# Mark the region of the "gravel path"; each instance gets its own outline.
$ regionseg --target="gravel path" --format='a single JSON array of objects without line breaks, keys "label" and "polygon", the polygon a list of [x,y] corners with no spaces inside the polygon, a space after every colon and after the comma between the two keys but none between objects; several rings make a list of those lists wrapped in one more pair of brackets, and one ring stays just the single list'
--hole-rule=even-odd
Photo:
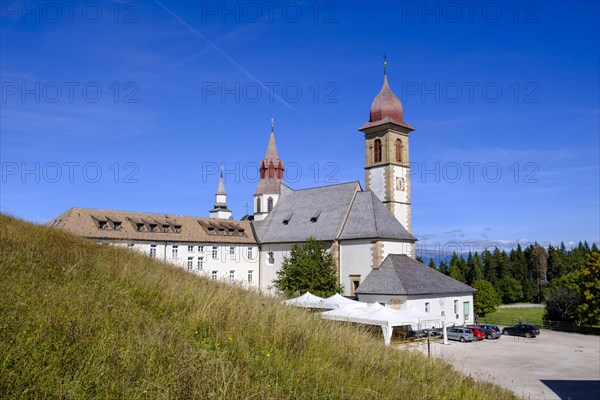
[{"label": "gravel path", "polygon": [[[451,341],[448,346],[436,342],[431,345],[432,355],[444,359],[466,374],[476,379],[493,382],[512,391],[525,399],[600,399],[600,336],[586,335],[543,330],[538,338],[528,339],[510,336],[502,336],[499,340],[490,341],[486,340],[473,343],[462,343]],[[407,345],[397,345],[426,353],[427,349],[426,341]]]}]

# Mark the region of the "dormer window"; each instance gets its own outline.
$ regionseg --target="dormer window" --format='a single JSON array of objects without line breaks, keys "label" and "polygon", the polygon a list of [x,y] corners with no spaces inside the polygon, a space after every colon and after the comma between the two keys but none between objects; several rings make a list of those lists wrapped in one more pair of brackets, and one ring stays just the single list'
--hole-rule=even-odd
[{"label": "dormer window", "polygon": [[116,230],[120,230],[121,228],[121,222],[115,222],[113,223],[114,225],[114,229]]},{"label": "dormer window", "polygon": [[144,228],[144,224],[142,223],[136,223],[136,230],[138,231],[142,231],[146,230]]},{"label": "dormer window", "polygon": [[106,221],[98,221],[99,229],[100,229],[104,230],[108,228],[108,222]]},{"label": "dormer window", "polygon": [[181,233],[181,225],[174,225],[174,233]]},{"label": "dormer window", "polygon": [[167,233],[170,232],[169,225],[162,225],[162,231],[163,233]]},{"label": "dormer window", "polygon": [[286,215],[286,218],[285,216],[282,222],[285,225],[287,225],[291,219],[293,215],[293,213],[289,213],[291,214]]},{"label": "dormer window", "polygon": [[310,222],[313,223],[317,222],[318,219],[320,215],[321,211],[319,210],[314,213],[310,219]]},{"label": "dormer window", "polygon": [[214,233],[214,229],[213,227],[209,227],[208,226],[207,231],[209,235],[213,235]]},{"label": "dormer window", "polygon": [[158,232],[158,228],[157,224],[149,224],[150,230],[152,232]]},{"label": "dormer window", "polygon": [[231,236],[234,234],[234,229],[228,229],[228,235]]},{"label": "dormer window", "polygon": [[243,228],[239,228],[238,233],[239,236],[243,236],[245,231]]},{"label": "dormer window", "polygon": [[218,235],[223,235],[224,233],[224,229],[222,228],[218,228]]}]

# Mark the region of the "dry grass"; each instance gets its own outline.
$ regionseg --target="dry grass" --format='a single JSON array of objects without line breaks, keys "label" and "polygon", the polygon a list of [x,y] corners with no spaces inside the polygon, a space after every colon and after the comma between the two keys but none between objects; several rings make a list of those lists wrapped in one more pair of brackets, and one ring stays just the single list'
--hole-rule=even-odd
[{"label": "dry grass", "polygon": [[490,384],[476,383],[440,361],[428,359],[418,354],[386,348],[379,337],[351,326],[320,320],[317,315],[281,305],[276,299],[204,279],[123,249],[97,245],[56,230],[33,225],[5,216],[0,217],[0,398],[115,398],[138,399],[208,398],[231,399],[440,399],[494,399],[513,398],[512,394]]}]

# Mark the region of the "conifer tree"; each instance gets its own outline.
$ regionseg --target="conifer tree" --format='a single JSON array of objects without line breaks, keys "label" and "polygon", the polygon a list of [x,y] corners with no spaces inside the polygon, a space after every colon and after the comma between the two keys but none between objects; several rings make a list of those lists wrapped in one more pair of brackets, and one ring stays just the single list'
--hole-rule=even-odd
[{"label": "conifer tree", "polygon": [[432,258],[430,258],[428,265],[431,268],[436,269],[436,264],[434,259]]}]

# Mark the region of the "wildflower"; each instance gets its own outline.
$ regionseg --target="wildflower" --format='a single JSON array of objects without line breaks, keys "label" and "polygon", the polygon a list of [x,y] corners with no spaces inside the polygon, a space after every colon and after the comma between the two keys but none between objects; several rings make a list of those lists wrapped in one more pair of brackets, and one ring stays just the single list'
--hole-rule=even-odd
[{"label": "wildflower", "polygon": [[266,353],[266,357],[270,357],[270,353]]}]

